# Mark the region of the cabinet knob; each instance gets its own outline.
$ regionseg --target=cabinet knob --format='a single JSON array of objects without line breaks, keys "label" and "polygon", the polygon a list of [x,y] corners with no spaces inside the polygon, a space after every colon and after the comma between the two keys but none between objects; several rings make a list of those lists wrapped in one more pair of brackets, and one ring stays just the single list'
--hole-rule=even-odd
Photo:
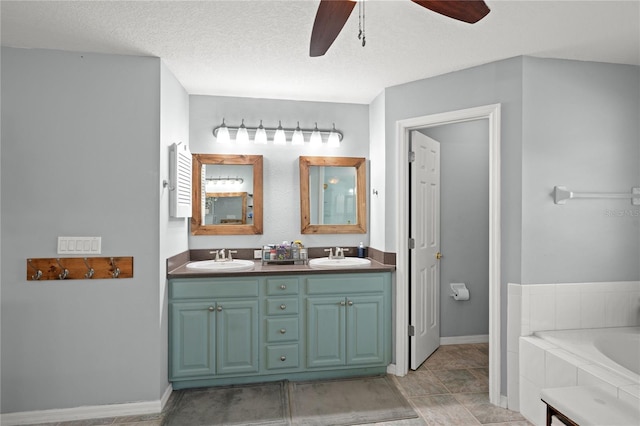
[{"label": "cabinet knob", "polygon": [[285,284],[281,284],[280,287],[281,290],[285,290],[287,288]]},{"label": "cabinet knob", "polygon": [[208,310],[212,312],[216,309],[212,306],[209,306],[208,309]]},{"label": "cabinet knob", "polygon": [[223,310],[222,306],[218,306],[217,309],[218,312],[221,312]]},{"label": "cabinet knob", "polygon": [[345,301],[342,301],[338,304],[341,306],[345,306]]},{"label": "cabinet knob", "polygon": [[280,307],[281,310],[285,310],[286,309],[286,305],[285,304],[281,304]]},{"label": "cabinet knob", "polygon": [[285,357],[284,355],[280,357],[281,362],[282,361],[286,361],[286,355]]},{"label": "cabinet knob", "polygon": [[353,304],[353,302],[351,301],[349,301],[347,302],[348,306],[352,306]]},{"label": "cabinet knob", "polygon": [[281,334],[285,334],[286,333],[286,329],[285,328],[281,328],[283,329],[279,329],[281,330],[279,331]]}]

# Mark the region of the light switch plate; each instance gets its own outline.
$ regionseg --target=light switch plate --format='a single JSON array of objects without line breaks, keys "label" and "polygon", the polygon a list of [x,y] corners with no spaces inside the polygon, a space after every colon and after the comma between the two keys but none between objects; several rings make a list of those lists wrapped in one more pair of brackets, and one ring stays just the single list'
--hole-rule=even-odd
[{"label": "light switch plate", "polygon": [[88,254],[90,255],[101,254],[101,237],[75,237],[59,236],[58,239],[57,253],[60,255],[73,255]]}]

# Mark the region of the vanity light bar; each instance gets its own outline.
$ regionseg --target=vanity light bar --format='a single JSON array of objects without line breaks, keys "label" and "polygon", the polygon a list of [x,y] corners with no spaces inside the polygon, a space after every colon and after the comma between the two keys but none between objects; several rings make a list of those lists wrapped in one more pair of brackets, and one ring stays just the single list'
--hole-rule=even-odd
[{"label": "vanity light bar", "polygon": [[[236,131],[235,142],[247,142],[251,139],[257,144],[266,144],[269,139],[275,144],[285,144],[287,140],[293,145],[301,145],[305,142],[320,144],[326,141],[330,146],[338,146],[343,139],[343,134],[335,128],[335,124],[333,124],[332,129],[319,129],[316,122],[315,128],[300,128],[299,121],[296,128],[283,128],[280,121],[278,127],[264,127],[261,120],[259,126],[255,127],[249,126],[245,126],[243,118],[241,126],[227,126],[223,118],[222,124],[213,129],[213,134],[219,143],[228,143],[232,141],[230,131]],[[248,135],[252,132],[252,136]]]}]

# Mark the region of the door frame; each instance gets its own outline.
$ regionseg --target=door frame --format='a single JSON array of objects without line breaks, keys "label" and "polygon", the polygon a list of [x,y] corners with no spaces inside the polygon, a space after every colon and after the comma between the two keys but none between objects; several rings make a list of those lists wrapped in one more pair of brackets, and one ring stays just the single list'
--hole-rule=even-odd
[{"label": "door frame", "polygon": [[409,225],[407,220],[409,204],[409,167],[408,156],[411,130],[469,121],[488,119],[489,126],[489,398],[492,405],[505,406],[500,394],[501,380],[500,311],[501,264],[500,187],[500,103],[483,106],[405,119],[396,122],[396,204],[399,208],[396,214],[396,295],[395,365],[390,366],[391,373],[401,376],[407,375],[409,362],[409,338],[408,334],[409,310],[410,271],[408,270],[409,256],[408,242],[410,237],[409,232]]}]

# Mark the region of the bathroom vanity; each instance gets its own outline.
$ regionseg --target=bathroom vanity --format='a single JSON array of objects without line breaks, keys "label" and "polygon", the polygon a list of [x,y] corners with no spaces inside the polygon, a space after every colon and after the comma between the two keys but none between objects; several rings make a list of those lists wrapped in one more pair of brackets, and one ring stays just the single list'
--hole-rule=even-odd
[{"label": "bathroom vanity", "polygon": [[169,377],[174,389],[288,379],[299,380],[340,377],[385,373],[391,358],[391,273],[394,267],[374,262],[371,267],[348,270],[314,270],[305,265],[279,266],[256,266],[255,270],[241,273],[221,274],[194,273],[180,267],[169,274]]}]

